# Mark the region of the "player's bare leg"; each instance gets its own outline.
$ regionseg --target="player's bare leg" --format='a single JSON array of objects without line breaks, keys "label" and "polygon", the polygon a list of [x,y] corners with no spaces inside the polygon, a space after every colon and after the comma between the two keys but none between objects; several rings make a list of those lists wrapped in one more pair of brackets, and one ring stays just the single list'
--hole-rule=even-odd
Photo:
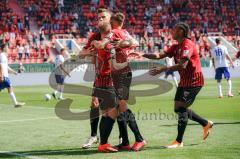
[{"label": "player's bare leg", "polygon": [[234,95],[232,93],[232,83],[231,79],[229,79],[227,80],[228,86],[228,97],[233,97]]},{"label": "player's bare leg", "polygon": [[15,107],[17,108],[22,106],[26,104],[25,103],[21,103],[17,101],[16,97],[13,91],[13,88],[11,87],[9,87],[8,90],[9,95]]},{"label": "player's bare leg", "polygon": [[218,96],[219,98],[223,98],[222,88],[221,81],[222,80],[217,80],[217,84],[218,92]]}]

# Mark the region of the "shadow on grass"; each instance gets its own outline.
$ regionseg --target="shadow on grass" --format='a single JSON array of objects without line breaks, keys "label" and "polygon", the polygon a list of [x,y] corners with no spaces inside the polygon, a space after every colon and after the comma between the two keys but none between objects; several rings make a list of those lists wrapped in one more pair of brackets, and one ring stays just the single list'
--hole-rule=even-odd
[{"label": "shadow on grass", "polygon": [[[77,148],[72,148],[74,149],[66,149],[50,150],[39,150],[27,151],[23,151],[13,152],[13,153],[25,155],[30,156],[47,156],[56,155],[54,156],[61,155],[92,155],[97,153],[97,149],[87,149],[89,150]],[[16,156],[3,153],[0,153],[0,158],[15,158]],[[10,153],[12,153],[11,151]]]},{"label": "shadow on grass", "polygon": [[[67,155],[71,156],[76,155],[82,156],[80,155],[93,155],[98,153],[97,150],[97,148],[85,149],[75,148],[71,148],[73,149],[66,149],[48,150],[40,150],[24,151],[10,152],[5,154],[0,152],[0,158],[16,158],[16,156],[14,155],[8,154],[11,153],[15,154],[14,153],[22,155],[31,156],[58,156]],[[147,146],[141,151],[156,150],[165,150],[163,149],[169,150],[164,146]],[[202,143],[196,143],[194,144],[193,144],[183,145],[188,147],[200,145]],[[131,151],[120,151],[116,153],[135,153],[137,152]]]},{"label": "shadow on grass", "polygon": [[[218,122],[214,123],[214,125],[231,125],[240,124],[240,122]],[[171,124],[167,125],[161,125],[159,126],[168,127],[177,126],[177,124]],[[187,125],[190,126],[195,126],[200,124],[195,123],[191,123]]]}]

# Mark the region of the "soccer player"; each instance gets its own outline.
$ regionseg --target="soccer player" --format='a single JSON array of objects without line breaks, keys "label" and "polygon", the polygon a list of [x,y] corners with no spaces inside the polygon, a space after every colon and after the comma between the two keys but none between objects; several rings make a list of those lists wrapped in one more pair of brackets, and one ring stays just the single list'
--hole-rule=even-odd
[{"label": "soccer player", "polygon": [[[111,75],[111,65],[109,60],[111,57],[109,52],[104,49],[97,49],[92,47],[92,44],[90,44],[81,51],[80,56],[84,57],[89,55],[95,52],[96,52],[95,61],[95,67],[96,75],[94,83],[93,93],[92,97],[99,100],[99,106],[102,112],[102,117],[100,123],[100,143],[98,149],[99,152],[117,152],[118,150],[114,148],[108,143],[108,139],[111,133],[113,126],[118,115],[117,108],[117,100],[115,91],[113,85],[113,81]],[[111,14],[108,10],[104,9],[98,9],[98,26],[100,33],[96,33],[89,39],[88,44],[94,40],[100,40],[109,34],[111,30],[110,20]],[[91,118],[91,113],[90,116]]]},{"label": "soccer player", "polygon": [[183,138],[186,127],[189,119],[197,122],[202,125],[203,129],[203,140],[207,139],[210,131],[208,130],[213,127],[213,122],[207,120],[202,118],[189,108],[193,103],[197,95],[201,89],[204,84],[204,80],[200,65],[199,55],[196,46],[188,37],[189,30],[189,26],[185,23],[178,23],[174,28],[172,35],[174,40],[178,41],[178,44],[173,45],[166,51],[162,53],[156,54],[145,54],[142,56],[151,59],[161,59],[167,57],[174,58],[175,62],[175,65],[169,67],[167,66],[159,67],[155,67],[150,70],[150,74],[153,76],[165,71],[178,71],[180,75],[180,80],[175,97],[174,101],[174,109],[178,116],[178,134],[176,140],[166,148],[176,148],[183,147]]},{"label": "soccer player", "polygon": [[216,44],[217,46],[212,50],[211,54],[214,68],[216,69],[215,79],[217,80],[218,90],[218,94],[219,98],[223,98],[222,88],[221,84],[222,76],[223,74],[228,83],[228,97],[233,97],[232,90],[232,83],[230,77],[229,69],[229,65],[227,60],[231,61],[230,62],[230,64],[233,68],[233,62],[228,52],[226,47],[222,45],[221,46],[221,41],[218,37],[216,40]]},{"label": "soccer player", "polygon": [[[113,30],[111,31],[110,36],[100,41],[94,41],[93,43],[96,48],[101,48],[110,47],[113,52],[111,63],[112,61],[112,75],[115,89],[117,92],[119,103],[118,101],[120,115],[118,117],[118,123],[120,134],[120,144],[117,146],[118,150],[131,150],[138,151],[142,149],[146,144],[138,128],[134,115],[131,110],[127,106],[127,102],[129,95],[129,91],[131,83],[132,77],[132,73],[127,60],[128,55],[127,54],[130,49],[138,45],[138,43],[135,39],[131,37],[127,31],[122,29],[123,24],[126,16],[119,12],[111,16],[111,25]],[[131,146],[130,148],[126,124],[127,123],[135,136],[135,142],[131,149]],[[111,42],[113,42],[114,47],[110,45],[109,47],[108,44]]]},{"label": "soccer player", "polygon": [[[169,75],[171,75],[173,79],[173,81],[176,87],[178,87],[178,82],[176,77],[174,73],[174,71],[166,71],[165,74],[165,79],[167,79]],[[169,67],[173,66],[174,61],[173,60],[175,59],[167,57],[166,56],[165,61],[167,66]]]},{"label": "soccer player", "polygon": [[63,56],[65,53],[65,49],[61,49],[58,55],[56,55],[54,63],[55,63],[55,67],[54,71],[55,75],[55,79],[57,84],[57,90],[55,90],[52,94],[53,97],[58,100],[63,100],[64,82],[65,77],[64,74],[69,75],[67,76],[71,77],[69,73],[64,67],[64,61],[65,61]]},{"label": "soccer player", "polygon": [[4,45],[3,40],[0,40],[0,91],[6,88],[7,88],[8,92],[10,97],[13,102],[13,103],[16,108],[25,105],[25,103],[23,103],[17,102],[17,100],[13,91],[13,87],[12,86],[9,78],[9,74],[8,72],[12,73],[16,75],[18,74],[8,66],[8,60],[6,55],[4,51],[5,47],[5,43]]}]

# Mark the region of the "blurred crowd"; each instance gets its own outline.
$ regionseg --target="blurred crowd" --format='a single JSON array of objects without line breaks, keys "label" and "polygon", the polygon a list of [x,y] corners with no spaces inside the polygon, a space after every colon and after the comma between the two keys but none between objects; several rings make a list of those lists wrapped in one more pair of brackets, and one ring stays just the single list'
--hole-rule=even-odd
[{"label": "blurred crowd", "polygon": [[[1,0],[0,9],[0,19],[2,23],[0,25],[0,32],[9,46],[9,54],[18,59],[33,57],[38,58],[46,58],[49,53],[49,48],[54,42],[56,34],[72,34],[75,39],[80,43],[84,43],[89,36],[96,31],[95,25],[96,23],[96,13],[97,8],[102,7],[108,8],[114,12],[122,11],[126,16],[125,28],[139,41],[140,45],[136,50],[137,52],[152,53],[158,51],[167,49],[173,42],[171,35],[171,30],[175,24],[181,21],[185,21],[190,25],[191,31],[190,38],[197,43],[201,57],[206,59],[210,54],[210,46],[207,39],[208,33],[215,32],[220,32],[239,49],[240,43],[240,30],[239,26],[240,14],[240,1],[236,0],[206,0],[203,4],[201,0],[114,0],[90,0],[86,1],[74,0],[18,0],[19,4],[24,8],[26,14],[22,15],[17,15],[11,10],[7,4],[7,0]],[[36,22],[40,30],[33,32],[31,30],[30,19]],[[46,42],[50,39],[50,43]]]}]

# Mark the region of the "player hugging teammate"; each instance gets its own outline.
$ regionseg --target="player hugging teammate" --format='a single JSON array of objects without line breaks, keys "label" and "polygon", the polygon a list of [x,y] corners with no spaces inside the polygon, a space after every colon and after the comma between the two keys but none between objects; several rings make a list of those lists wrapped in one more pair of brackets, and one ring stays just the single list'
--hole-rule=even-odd
[{"label": "player hugging teammate", "polygon": [[[95,33],[89,40],[85,48],[81,51],[80,56],[84,57],[85,56],[94,55],[94,59],[96,74],[93,92],[92,104],[90,116],[91,120],[91,136],[82,147],[85,148],[89,148],[93,143],[97,143],[97,130],[99,118],[99,106],[102,111],[102,117],[100,123],[100,144],[98,148],[98,152],[115,152],[119,150],[131,150],[138,151],[142,149],[146,144],[139,130],[134,116],[130,109],[127,108],[127,102],[129,94],[129,90],[131,83],[132,73],[127,61],[127,51],[138,44],[129,34],[127,31],[122,29],[125,16],[120,13],[116,13],[111,18],[111,13],[105,9],[98,9],[98,25],[99,33]],[[108,144],[108,138],[110,134],[116,118],[118,122],[121,141],[118,146],[114,147]],[[136,141],[132,147],[130,148],[127,130],[127,123],[135,136]]]}]

